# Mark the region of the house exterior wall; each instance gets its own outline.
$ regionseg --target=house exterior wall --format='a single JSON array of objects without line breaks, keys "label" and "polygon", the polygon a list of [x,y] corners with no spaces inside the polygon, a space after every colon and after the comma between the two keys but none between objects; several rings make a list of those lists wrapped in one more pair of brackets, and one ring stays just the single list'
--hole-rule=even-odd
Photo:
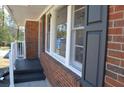
[{"label": "house exterior wall", "polygon": [[45,74],[47,78],[51,84],[52,86],[56,87],[60,86],[58,87],[79,87],[80,85],[80,77],[65,67],[61,64],[51,57],[46,53],[41,53],[41,55],[40,60],[45,72]]},{"label": "house exterior wall", "polygon": [[[104,85],[105,87],[110,86],[124,86],[124,29],[123,31],[124,27],[124,6],[118,6],[114,5],[116,6],[109,6],[109,11],[108,16],[109,14],[108,23],[109,21],[108,30],[107,38],[108,36],[107,45],[107,51],[106,62],[105,64],[106,66],[104,80]],[[45,74],[52,85],[53,86],[73,87],[77,87],[81,86],[80,83],[80,77],[76,74],[64,66],[59,62],[58,62],[53,58],[46,53],[41,51],[40,58],[41,63],[44,69]],[[41,40],[41,42],[42,45],[42,42]],[[41,26],[40,28],[42,28]],[[41,39],[42,40],[42,37]]]},{"label": "house exterior wall", "polygon": [[106,67],[105,82],[105,86],[117,86],[115,87],[121,86],[119,87],[123,86],[124,88],[124,6],[109,6],[109,18],[108,33],[107,50],[107,56]]}]

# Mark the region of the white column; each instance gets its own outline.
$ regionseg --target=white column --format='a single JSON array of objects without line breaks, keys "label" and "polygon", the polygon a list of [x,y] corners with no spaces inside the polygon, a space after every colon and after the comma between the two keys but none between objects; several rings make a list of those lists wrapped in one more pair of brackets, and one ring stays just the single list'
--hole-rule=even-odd
[{"label": "white column", "polygon": [[70,57],[70,53],[71,39],[71,19],[72,21],[71,16],[71,6],[68,6],[67,11],[67,30],[66,43],[66,62],[65,63],[67,67],[69,65]]},{"label": "white column", "polygon": [[11,51],[9,55],[10,64],[9,67],[9,71],[10,83],[10,87],[14,87],[14,75],[13,70],[14,72],[13,61],[14,61],[13,58],[13,47],[14,43],[11,43]]}]

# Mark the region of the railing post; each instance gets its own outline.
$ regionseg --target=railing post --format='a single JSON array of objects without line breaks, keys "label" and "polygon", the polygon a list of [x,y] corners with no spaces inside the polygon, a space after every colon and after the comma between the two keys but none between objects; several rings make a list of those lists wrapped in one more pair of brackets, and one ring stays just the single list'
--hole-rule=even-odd
[{"label": "railing post", "polygon": [[17,44],[17,57],[20,57],[25,58],[25,46],[24,41],[18,41]]},{"label": "railing post", "polygon": [[13,58],[13,51],[14,43],[11,43],[11,50],[9,56],[10,63],[9,68],[9,72],[10,76],[9,74],[10,80],[10,87],[14,87],[14,68],[13,64],[14,66],[13,61],[14,61]]}]

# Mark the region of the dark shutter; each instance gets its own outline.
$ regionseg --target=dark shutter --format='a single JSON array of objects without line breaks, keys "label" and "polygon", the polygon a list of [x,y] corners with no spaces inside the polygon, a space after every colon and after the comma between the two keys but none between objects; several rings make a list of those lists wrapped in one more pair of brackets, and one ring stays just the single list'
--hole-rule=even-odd
[{"label": "dark shutter", "polygon": [[43,15],[42,18],[42,25],[41,23],[42,27],[41,25],[42,29],[42,52],[46,51],[45,50],[45,15]]},{"label": "dark shutter", "polygon": [[107,23],[107,6],[89,5],[91,6],[86,6],[86,13],[85,20],[86,18],[85,27],[85,38],[84,43],[85,47],[84,52],[85,55],[84,56],[82,74],[82,85],[85,86],[102,86],[103,84],[104,74],[105,58],[106,42]]}]

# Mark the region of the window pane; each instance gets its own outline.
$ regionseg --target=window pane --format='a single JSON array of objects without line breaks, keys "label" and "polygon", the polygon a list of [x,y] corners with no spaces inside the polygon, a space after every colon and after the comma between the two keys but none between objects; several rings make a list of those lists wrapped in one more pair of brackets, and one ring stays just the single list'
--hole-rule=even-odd
[{"label": "window pane", "polygon": [[67,19],[67,7],[68,6],[64,7],[58,10],[57,13],[57,17],[56,22],[57,24],[56,29],[57,27],[56,34],[56,47],[55,52],[60,55],[64,57],[65,57],[66,45],[66,33],[67,29],[66,25]]},{"label": "window pane", "polygon": [[80,10],[75,12],[74,15],[74,27],[79,27],[84,25],[84,18],[85,12],[84,14],[84,9],[82,10],[83,9]]},{"label": "window pane", "polygon": [[75,47],[75,61],[82,63],[83,59],[83,48],[79,47]]},{"label": "window pane", "polygon": [[50,33],[47,33],[47,51],[50,51]]},{"label": "window pane", "polygon": [[47,15],[47,51],[50,51],[50,22],[51,16],[49,15],[51,14]]},{"label": "window pane", "polygon": [[76,30],[76,43],[75,41],[76,45],[80,45],[83,46],[83,30]]}]

